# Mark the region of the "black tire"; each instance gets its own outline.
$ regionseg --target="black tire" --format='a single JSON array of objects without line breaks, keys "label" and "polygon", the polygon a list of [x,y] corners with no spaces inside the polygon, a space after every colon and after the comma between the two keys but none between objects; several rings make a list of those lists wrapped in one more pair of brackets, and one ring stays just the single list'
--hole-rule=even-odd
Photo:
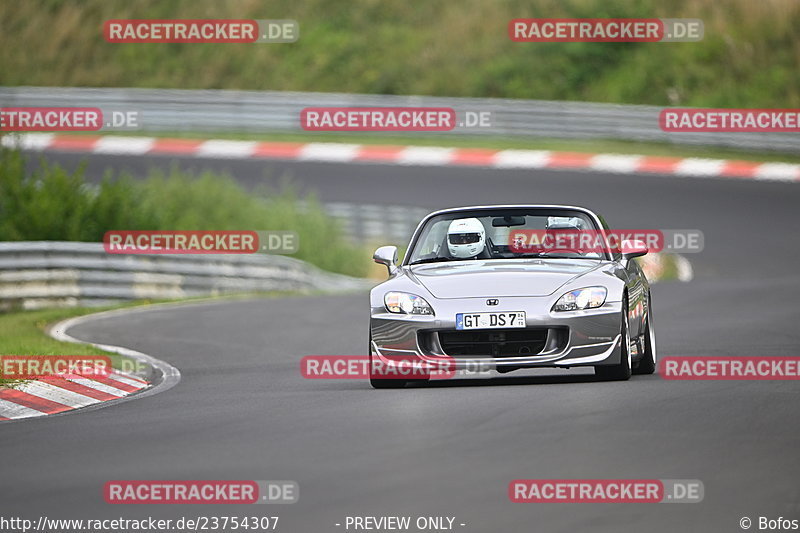
[{"label": "black tire", "polygon": [[654,374],[656,367],[656,351],[655,336],[652,319],[652,303],[648,294],[648,314],[645,327],[644,350],[642,358],[636,367],[631,372],[636,375],[643,375]]},{"label": "black tire", "polygon": [[405,387],[407,380],[397,379],[391,379],[377,378],[373,377],[372,370],[373,367],[372,362],[372,342],[370,334],[368,353],[369,353],[370,383],[373,388],[378,389],[397,389]]},{"label": "black tire", "polygon": [[628,309],[627,296],[624,296],[622,306],[622,318],[620,327],[621,341],[621,350],[620,363],[613,365],[609,365],[595,366],[595,375],[600,379],[610,381],[621,381],[628,380],[631,376],[632,372],[631,365],[630,342],[630,336],[627,321]]}]

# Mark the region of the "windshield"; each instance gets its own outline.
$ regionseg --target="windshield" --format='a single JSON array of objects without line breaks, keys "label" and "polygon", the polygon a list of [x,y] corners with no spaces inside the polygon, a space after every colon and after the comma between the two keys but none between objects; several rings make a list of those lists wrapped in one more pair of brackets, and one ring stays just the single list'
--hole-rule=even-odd
[{"label": "windshield", "polygon": [[573,259],[577,258],[605,259],[605,249],[601,246],[573,246],[565,237],[575,233],[596,233],[599,229],[588,214],[580,211],[565,209],[534,209],[514,208],[510,209],[459,211],[438,215],[428,220],[413,243],[410,251],[408,264],[414,264],[481,259],[510,259],[543,257]]}]

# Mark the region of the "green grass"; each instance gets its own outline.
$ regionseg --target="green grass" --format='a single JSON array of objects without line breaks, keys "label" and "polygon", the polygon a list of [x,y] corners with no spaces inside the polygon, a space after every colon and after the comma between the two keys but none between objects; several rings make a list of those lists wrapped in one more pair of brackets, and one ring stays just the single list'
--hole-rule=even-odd
[{"label": "green grass", "polygon": [[[138,87],[349,92],[354,93],[527,98],[710,107],[800,107],[800,3],[795,0],[619,0],[611,3],[605,0],[493,0],[379,2],[375,0],[298,0],[288,3],[241,0],[222,2],[215,0],[26,0],[0,0],[0,85]],[[215,18],[296,19],[300,26],[300,40],[290,44],[109,44],[101,35],[103,21],[114,18]],[[529,17],[638,17],[699,18],[704,21],[705,37],[700,43],[517,43],[510,40],[506,32],[510,19]]]},{"label": "green grass", "polygon": [[187,132],[109,132],[103,135],[139,136],[143,135],[164,138],[212,139],[246,140],[250,141],[307,143],[312,142],[329,142],[374,145],[392,145],[439,146],[461,148],[547,150],[590,153],[611,153],[637,155],[726,159],[753,161],[800,163],[800,154],[776,152],[756,152],[732,148],[684,145],[650,142],[638,142],[606,139],[586,140],[573,140],[542,138],[507,138],[488,136],[449,136],[358,134],[332,132],[328,133],[275,133]]},{"label": "green grass", "polygon": [[[47,326],[58,321],[86,314],[119,307],[119,305],[99,308],[88,308],[80,307],[65,309],[56,309],[0,313],[0,354],[7,355],[106,355],[110,356],[113,367],[118,368],[123,357],[116,354],[111,354],[89,345],[77,344],[58,341],[46,335],[45,330]],[[0,385],[14,382],[3,378],[2,370],[0,366]]]}]

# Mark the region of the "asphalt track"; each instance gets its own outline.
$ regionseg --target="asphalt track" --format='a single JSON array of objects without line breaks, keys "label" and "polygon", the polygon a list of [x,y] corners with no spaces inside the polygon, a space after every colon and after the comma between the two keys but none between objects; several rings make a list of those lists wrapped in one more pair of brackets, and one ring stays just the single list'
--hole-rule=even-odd
[{"label": "asphalt track", "polygon": [[[76,338],[127,346],[178,366],[184,378],[176,387],[157,395],[90,412],[2,425],[0,429],[0,504],[3,516],[78,518],[279,514],[281,532],[342,531],[346,515],[455,516],[456,531],[721,531],[740,531],[740,517],[759,517],[800,519],[800,429],[797,424],[800,394],[797,382],[676,382],[649,375],[618,383],[597,382],[583,371],[548,371],[393,391],[374,391],[362,382],[303,380],[298,365],[303,355],[364,353],[367,330],[366,294],[216,302],[95,320],[70,329]],[[226,169],[247,186],[288,178],[302,190],[315,189],[322,200],[416,205],[433,208],[480,203],[569,203],[595,208],[617,228],[698,228],[705,233],[705,251],[691,257],[696,276],[690,283],[664,282],[652,288],[660,355],[706,356],[711,355],[800,356],[798,250],[800,184],[554,171],[463,169],[285,162],[215,161],[192,158],[177,161],[186,168]],[[300,503],[280,506],[114,506],[103,503],[102,485],[113,479],[290,479],[300,482]],[[520,478],[700,479],[705,484],[705,500],[698,504],[513,504],[507,498],[508,482]],[[92,157],[87,170],[94,180],[108,167],[125,168],[140,176],[150,165],[169,166],[172,158]],[[68,167],[79,159],[73,154],[49,154]]]}]

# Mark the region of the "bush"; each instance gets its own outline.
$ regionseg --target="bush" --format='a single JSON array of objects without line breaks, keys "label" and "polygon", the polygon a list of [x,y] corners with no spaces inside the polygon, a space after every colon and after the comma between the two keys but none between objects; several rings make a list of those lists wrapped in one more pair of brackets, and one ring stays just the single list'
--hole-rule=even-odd
[{"label": "bush", "polygon": [[55,240],[101,242],[105,231],[112,230],[291,230],[299,234],[300,248],[294,256],[331,271],[359,276],[366,274],[369,256],[365,249],[349,244],[337,222],[326,214],[314,197],[298,198],[290,188],[279,192],[263,189],[252,192],[245,190],[229,177],[206,172],[196,177],[174,169],[168,174],[156,172],[141,182],[126,175],[108,174],[98,187],[86,184],[82,167],[72,173],[43,161],[38,169],[26,176],[24,157],[17,151],[0,148],[0,239],[10,241],[35,240]]}]

